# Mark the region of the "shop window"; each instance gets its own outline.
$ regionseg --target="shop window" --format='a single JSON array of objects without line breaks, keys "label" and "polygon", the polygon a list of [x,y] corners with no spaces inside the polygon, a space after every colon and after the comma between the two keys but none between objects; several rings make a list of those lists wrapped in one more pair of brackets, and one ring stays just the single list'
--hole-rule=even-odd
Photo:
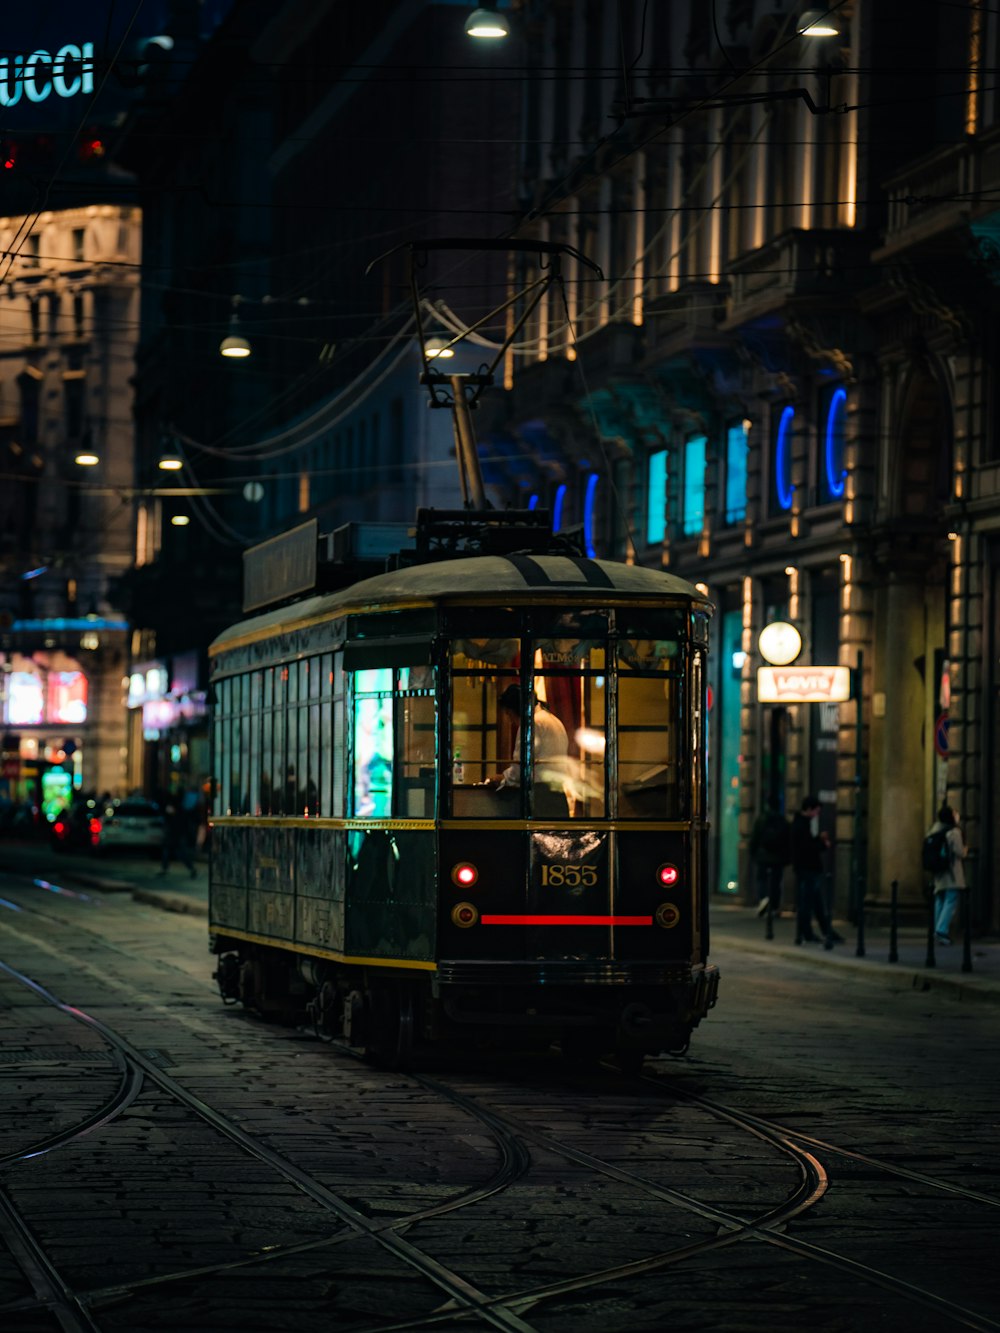
[{"label": "shop window", "polygon": [[683,455],[683,494],[682,531],[685,536],[694,536],[702,531],[705,515],[706,459],[707,437],[701,434],[685,441]]},{"label": "shop window", "polygon": [[725,519],[728,524],[735,524],[745,519],[747,506],[748,439],[751,422],[747,420],[739,424],[731,426],[727,429],[726,457]]},{"label": "shop window", "polygon": [[48,698],[47,721],[55,723],[78,724],[86,721],[87,713],[87,680],[82,671],[51,671],[48,676],[47,686]]},{"label": "shop window", "polygon": [[650,454],[647,461],[647,506],[646,537],[647,543],[653,545],[662,543],[666,535],[666,495],[668,450],[662,449]]},{"label": "shop window", "polygon": [[41,674],[15,670],[8,675],[6,722],[13,725],[33,725],[42,723],[44,711],[44,692]]}]

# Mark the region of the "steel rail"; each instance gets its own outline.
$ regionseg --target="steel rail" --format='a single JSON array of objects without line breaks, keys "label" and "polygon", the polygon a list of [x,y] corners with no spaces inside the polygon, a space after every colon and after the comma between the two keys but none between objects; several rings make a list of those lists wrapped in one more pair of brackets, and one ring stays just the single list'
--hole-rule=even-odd
[{"label": "steel rail", "polygon": [[151,1080],[231,1141],[293,1183],[304,1193],[343,1221],[357,1233],[368,1236],[432,1282],[464,1307],[464,1315],[475,1314],[494,1326],[512,1333],[536,1333],[530,1325],[479,1290],[456,1273],[390,1230],[382,1229],[339,1196],[279,1153],[255,1139],[168,1075],[123,1037],[94,1016],[61,1000],[32,978],[0,960],[0,971],[73,1019],[98,1032]]}]

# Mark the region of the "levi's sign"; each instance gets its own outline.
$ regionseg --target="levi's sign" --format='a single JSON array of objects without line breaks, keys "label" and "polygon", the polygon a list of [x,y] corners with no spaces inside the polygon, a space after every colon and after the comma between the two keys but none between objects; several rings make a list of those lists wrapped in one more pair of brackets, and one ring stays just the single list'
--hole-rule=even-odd
[{"label": "levi's sign", "polygon": [[23,96],[30,102],[42,102],[52,93],[59,97],[70,98],[80,93],[89,94],[94,91],[94,43],[87,42],[80,45],[65,44],[54,55],[44,50],[37,50],[28,55],[3,56],[0,60],[0,106],[8,108],[17,104]]},{"label": "levi's sign", "polygon": [[757,668],[757,694],[759,703],[839,703],[850,699],[850,669],[845,666],[797,666],[764,666]]}]

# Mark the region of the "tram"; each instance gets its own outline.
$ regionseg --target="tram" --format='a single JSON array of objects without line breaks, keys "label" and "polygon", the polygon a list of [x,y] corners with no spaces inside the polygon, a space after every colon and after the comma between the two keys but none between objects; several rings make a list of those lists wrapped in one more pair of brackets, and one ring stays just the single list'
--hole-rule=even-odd
[{"label": "tram", "polygon": [[[320,1034],[397,1065],[425,1043],[557,1043],[575,1060],[607,1053],[633,1069],[649,1054],[681,1052],[717,997],[718,969],[708,961],[705,787],[705,663],[711,605],[691,584],[660,570],[588,558],[551,533],[544,513],[421,512],[413,551],[396,556],[382,572],[337,586],[353,566],[320,563],[318,585],[250,615],[217,638],[211,650],[216,804],[211,822],[210,929],[221,995],[270,1017],[309,1016]],[[271,568],[295,566],[269,549]]]}]

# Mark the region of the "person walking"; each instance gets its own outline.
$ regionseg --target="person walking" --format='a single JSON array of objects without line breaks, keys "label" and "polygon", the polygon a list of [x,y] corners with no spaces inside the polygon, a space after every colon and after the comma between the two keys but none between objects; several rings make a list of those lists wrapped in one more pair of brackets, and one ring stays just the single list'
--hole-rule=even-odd
[{"label": "person walking", "polygon": [[791,860],[796,879],[796,943],[820,941],[811,928],[814,915],[821,931],[824,947],[830,950],[835,943],[843,943],[843,937],[833,930],[822,896],[821,885],[824,852],[829,846],[828,834],[819,830],[820,801],[817,795],[810,793],[803,799],[800,810],[793,819],[791,830]]},{"label": "person walking", "polygon": [[933,876],[935,912],[934,917],[935,941],[941,945],[951,945],[950,927],[958,902],[959,894],[966,889],[963,860],[966,851],[959,824],[959,813],[946,803],[941,806],[936,819],[927,834],[927,838],[944,831],[948,858],[947,865]]},{"label": "person walking", "polygon": [[758,898],[757,915],[763,917],[769,909],[773,916],[779,916],[781,909],[783,873],[790,858],[790,828],[787,820],[778,808],[777,804],[772,798],[756,820],[751,833],[749,849],[755,864],[757,894]]},{"label": "person walking", "polygon": [[179,858],[187,868],[192,879],[197,875],[193,859],[193,832],[191,812],[185,805],[185,792],[177,791],[168,794],[164,802],[165,828],[160,875],[164,877],[168,872],[171,860]]}]

